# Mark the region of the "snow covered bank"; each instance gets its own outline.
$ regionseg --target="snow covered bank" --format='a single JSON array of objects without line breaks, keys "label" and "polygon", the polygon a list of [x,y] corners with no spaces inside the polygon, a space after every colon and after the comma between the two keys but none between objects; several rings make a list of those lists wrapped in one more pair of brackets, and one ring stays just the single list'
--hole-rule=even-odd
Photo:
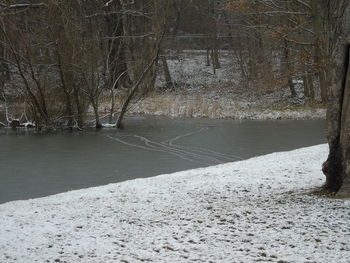
[{"label": "snow covered bank", "polygon": [[303,106],[291,107],[278,105],[275,109],[273,102],[267,99],[261,97],[252,99],[244,98],[221,97],[213,98],[210,96],[201,95],[201,96],[196,95],[164,93],[155,95],[143,99],[130,107],[128,113],[135,115],[168,116],[173,117],[199,118],[222,119],[233,119],[240,120],[244,119],[255,120],[266,120],[289,119],[295,120],[318,119],[326,119],[326,109],[322,108],[316,108]]},{"label": "snow covered bank", "polygon": [[[166,83],[161,66],[159,70],[156,85],[159,89],[148,94],[141,99],[135,99],[128,110],[128,114],[139,115],[149,115],[194,118],[199,117],[217,119],[227,118],[234,119],[323,119],[327,116],[325,107],[316,103],[321,101],[319,89],[316,89],[316,97],[313,104],[304,95],[303,86],[301,80],[295,80],[296,97],[291,97],[289,86],[280,84],[274,86],[270,83],[248,83],[242,80],[239,73],[240,69],[232,53],[224,50],[220,51],[220,60],[221,68],[216,70],[215,75],[212,71],[212,67],[206,66],[206,50],[188,50],[168,55],[168,62],[171,75],[176,87],[172,90],[164,90]],[[110,110],[110,99],[107,93],[107,97],[101,105],[101,109],[104,109],[104,113]],[[117,99],[116,111],[119,112],[125,99],[122,97]],[[89,111],[92,115],[94,108],[90,107]]]},{"label": "snow covered bank", "polygon": [[308,195],[309,189],[321,185],[324,179],[319,167],[327,154],[327,146],[322,145],[289,152],[272,154],[244,161],[150,178],[65,193],[40,199],[12,202],[0,205],[0,262],[135,262],[292,262],[350,262],[350,201],[324,199]]}]

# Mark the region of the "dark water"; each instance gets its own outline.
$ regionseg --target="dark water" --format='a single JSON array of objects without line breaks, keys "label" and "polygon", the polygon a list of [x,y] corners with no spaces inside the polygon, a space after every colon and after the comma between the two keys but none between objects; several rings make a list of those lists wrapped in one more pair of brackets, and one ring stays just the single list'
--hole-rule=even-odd
[{"label": "dark water", "polygon": [[66,132],[46,135],[39,135],[23,131],[13,132],[6,129],[0,129],[0,203],[14,200],[34,198],[67,191],[143,177],[148,177],[156,175],[243,159],[272,152],[289,150],[319,144],[325,142],[324,127],[324,121],[247,121],[217,120],[189,120],[158,118],[132,118],[125,121],[126,129],[122,131],[107,129],[98,132],[94,130],[70,133]]}]

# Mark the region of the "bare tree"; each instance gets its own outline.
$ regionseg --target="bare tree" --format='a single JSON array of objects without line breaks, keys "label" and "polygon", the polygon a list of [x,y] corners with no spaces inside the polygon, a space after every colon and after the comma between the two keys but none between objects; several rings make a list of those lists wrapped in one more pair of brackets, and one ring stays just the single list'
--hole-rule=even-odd
[{"label": "bare tree", "polygon": [[[129,59],[134,58],[128,66],[129,75],[132,76],[133,84],[128,93],[123,103],[118,117],[116,123],[117,128],[122,128],[122,121],[130,103],[142,86],[144,90],[140,94],[145,95],[154,85],[156,71],[155,68],[162,46],[163,38],[169,27],[167,16],[168,15],[172,5],[172,1],[168,0],[149,0],[147,8],[151,8],[152,14],[150,17],[142,16],[142,20],[144,31],[139,32],[138,30],[131,32],[130,28],[126,29],[128,34],[142,34],[142,38],[133,37],[129,39],[128,44],[129,47],[128,54]],[[126,3],[122,1],[124,8],[126,8]],[[128,23],[125,18],[124,25]]]},{"label": "bare tree", "polygon": [[328,131],[329,155],[327,160],[323,165],[323,170],[326,176],[326,187],[329,191],[334,192],[340,197],[350,197],[350,103],[350,58],[349,54],[350,50],[350,7],[348,1],[344,0],[334,0],[330,1],[324,1],[323,9],[328,11],[327,20],[328,28],[327,32],[329,42],[330,62],[329,72],[330,80],[328,96],[328,110],[327,117]]}]

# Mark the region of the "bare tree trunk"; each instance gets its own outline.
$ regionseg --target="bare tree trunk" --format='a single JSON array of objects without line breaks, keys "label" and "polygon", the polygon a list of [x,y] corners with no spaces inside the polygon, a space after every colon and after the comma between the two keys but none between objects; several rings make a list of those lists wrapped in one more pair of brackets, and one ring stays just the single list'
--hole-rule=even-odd
[{"label": "bare tree trunk", "polygon": [[[328,137],[328,141],[330,149],[329,155],[327,160],[323,166],[323,170],[326,176],[326,183],[325,187],[332,192],[338,192],[342,186],[345,178],[349,176],[350,170],[350,152],[349,145],[350,133],[349,90],[350,79],[349,74],[349,44],[340,49],[335,59],[336,64],[331,76],[332,77],[329,92],[328,110],[327,115]],[[349,179],[348,177],[347,190],[349,196],[350,194],[350,188]],[[348,142],[347,145],[343,143]]]},{"label": "bare tree trunk", "polygon": [[318,73],[320,86],[321,96],[322,102],[326,103],[328,98],[327,93],[327,88],[328,84],[327,83],[327,79],[326,72],[324,70],[320,70]]},{"label": "bare tree trunk", "polygon": [[310,101],[313,102],[315,98],[314,89],[313,80],[311,72],[306,72],[304,76],[303,77],[304,93],[305,97],[309,98]]},{"label": "bare tree trunk", "polygon": [[208,46],[206,49],[206,66],[210,66],[211,65],[210,60],[210,56],[211,48]]},{"label": "bare tree trunk", "polygon": [[5,83],[9,76],[8,71],[8,67],[6,61],[5,63],[6,52],[5,48],[0,44],[0,95],[3,91],[3,90]]},{"label": "bare tree trunk", "polygon": [[[73,81],[73,77],[71,72],[67,71],[65,75],[63,68],[64,67],[62,63],[61,55],[59,52],[58,47],[57,45],[56,49],[58,65],[59,73],[60,76],[62,89],[65,97],[66,110],[66,114],[68,119],[68,123],[67,124],[68,128],[72,129],[74,124],[74,115],[72,107],[71,96],[71,92],[72,88],[69,86],[71,86]],[[67,58],[69,59],[71,58],[68,54]]]},{"label": "bare tree trunk", "polygon": [[290,58],[289,49],[288,43],[287,40],[284,40],[284,52],[285,62],[284,60],[285,66],[285,70],[284,74],[286,75],[288,79],[287,83],[291,93],[291,96],[294,97],[297,95],[296,92],[295,88],[291,74]]},{"label": "bare tree trunk", "polygon": [[348,69],[347,72],[346,79],[343,96],[343,102],[341,111],[341,126],[340,139],[340,143],[342,154],[343,169],[342,174],[342,185],[338,193],[338,197],[345,197],[350,198],[350,68],[349,66],[350,62],[350,58],[349,54],[350,50],[350,45],[348,45],[347,50],[348,50],[347,57],[348,64],[347,65]]},{"label": "bare tree trunk", "polygon": [[[150,90],[154,90],[156,82],[157,76],[158,59],[157,59],[152,68],[151,75],[151,77],[148,91]],[[170,78],[172,85],[172,87],[174,87],[174,83],[173,83],[171,78],[170,71],[169,72]]]},{"label": "bare tree trunk", "polygon": [[215,42],[213,51],[214,51],[213,53],[214,59],[213,59],[215,66],[216,69],[219,69],[221,67],[219,59],[219,51],[217,45],[217,40],[215,37],[214,42]]},{"label": "bare tree trunk", "polygon": [[[7,79],[9,79],[9,71],[7,63],[5,62],[6,58],[6,49],[3,43],[5,39],[4,37],[0,37],[0,93],[1,95],[4,91],[4,86]],[[0,16],[0,25],[5,31],[4,26],[5,28],[3,20]]]},{"label": "bare tree trunk", "polygon": [[119,0],[121,7],[121,8],[126,12],[122,13],[120,23],[121,21],[121,26],[123,31],[123,35],[126,36],[121,43],[121,48],[118,56],[119,60],[121,58],[125,60],[121,63],[123,63],[123,67],[120,72],[125,70],[128,69],[129,71],[127,75],[126,76],[125,81],[131,82],[131,84],[134,80],[134,77],[131,71],[133,67],[129,64],[135,61],[134,57],[135,45],[135,40],[129,36],[132,36],[132,24],[131,15],[127,13],[128,8],[127,1]]},{"label": "bare tree trunk", "polygon": [[109,118],[109,124],[111,124],[113,120],[113,118],[115,107],[115,96],[114,91],[115,90],[111,89],[111,95],[110,93],[111,99],[111,104]]},{"label": "bare tree trunk", "polygon": [[[234,54],[239,65],[241,71],[241,75],[242,79],[245,79],[246,77],[245,67],[243,58],[242,54],[243,50],[241,43],[241,39],[239,31],[240,30],[235,30],[228,19],[227,14],[225,11],[223,14],[225,23],[230,30],[229,34],[231,42],[232,50]],[[232,34],[234,32],[236,31],[236,42]]]},{"label": "bare tree trunk", "polygon": [[247,44],[248,48],[248,54],[249,58],[248,59],[249,79],[252,80],[256,80],[258,76],[257,67],[257,59],[255,51],[255,43],[254,39],[250,39]]},{"label": "bare tree trunk", "polygon": [[303,79],[304,95],[305,97],[309,98],[310,96],[309,87],[310,89],[309,85],[306,75],[303,75],[302,79]]},{"label": "bare tree trunk", "polygon": [[131,90],[126,100],[123,105],[120,113],[117,120],[116,125],[117,128],[123,128],[122,121],[127,110],[127,108],[129,104],[134,96],[136,92],[146,76],[152,68],[154,64],[157,60],[159,55],[160,50],[160,46],[164,35],[164,32],[159,41],[155,57],[154,57],[150,63],[145,69],[142,73],[139,78],[135,83],[131,89]]},{"label": "bare tree trunk", "polygon": [[115,93],[118,87],[120,87],[120,83],[124,75],[125,76],[127,74],[127,70],[126,70],[120,74],[116,80],[115,78],[115,80],[111,88],[110,87],[111,104],[109,119],[109,124],[113,124],[112,123],[115,107]]},{"label": "bare tree trunk", "polygon": [[0,94],[2,94],[4,90],[5,80],[5,66],[4,68],[5,63],[2,61],[1,54],[1,45],[0,48]]},{"label": "bare tree trunk", "polygon": [[173,88],[174,86],[171,76],[167,61],[165,56],[161,56],[161,58],[163,66],[164,73],[166,84],[166,88],[169,89]]},{"label": "bare tree trunk", "polygon": [[308,84],[309,90],[309,94],[311,101],[314,101],[315,99],[315,91],[313,79],[313,74],[310,72],[309,71],[306,77]]},{"label": "bare tree trunk", "polygon": [[102,128],[102,125],[100,121],[99,110],[98,104],[97,100],[92,99],[91,102],[92,102],[92,106],[94,111],[95,119],[95,126],[97,129]]},{"label": "bare tree trunk", "polygon": [[77,112],[77,119],[78,117],[77,123],[79,128],[82,128],[84,125],[85,114],[84,107],[83,103],[80,98],[80,92],[78,87],[77,84],[74,83],[73,86],[73,91],[75,104]]},{"label": "bare tree trunk", "polygon": [[212,65],[213,73],[215,76],[216,72],[216,67],[214,53],[214,49],[211,49],[211,55]]},{"label": "bare tree trunk", "polygon": [[241,71],[241,75],[243,79],[246,79],[248,74],[247,74],[246,70],[246,66],[243,53],[243,48],[241,44],[241,41],[242,39],[238,31],[237,33],[237,49],[235,51],[237,59],[238,60]]},{"label": "bare tree trunk", "polygon": [[[328,143],[330,149],[328,159],[323,165],[323,171],[326,176],[326,182],[325,186],[329,191],[337,193],[337,197],[350,197],[350,65],[350,23],[350,12],[349,3],[344,0],[333,0],[328,2],[327,7],[332,7],[328,11],[332,16],[330,21],[328,21],[328,32],[332,33],[330,40],[332,44],[331,57],[329,70],[330,82],[328,93],[328,109],[327,113]],[[337,28],[336,32],[333,28]]]}]

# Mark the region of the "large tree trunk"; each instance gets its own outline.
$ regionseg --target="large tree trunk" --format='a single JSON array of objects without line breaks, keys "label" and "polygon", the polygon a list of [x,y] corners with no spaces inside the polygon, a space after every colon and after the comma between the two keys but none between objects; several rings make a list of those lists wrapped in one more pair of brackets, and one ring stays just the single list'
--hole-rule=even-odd
[{"label": "large tree trunk", "polygon": [[349,65],[350,61],[349,53],[350,49],[350,45],[348,45],[347,50],[348,51],[347,56],[347,69],[346,83],[344,88],[341,121],[341,125],[340,142],[342,153],[343,168],[342,175],[343,184],[339,192],[338,191],[338,196],[345,197],[350,197],[350,69]]},{"label": "large tree trunk", "polygon": [[350,196],[350,183],[349,179],[350,169],[350,107],[349,102],[350,98],[350,94],[349,90],[350,86],[349,57],[349,45],[344,45],[337,53],[334,67],[335,71],[331,73],[332,77],[329,90],[329,98],[327,118],[328,132],[328,141],[330,149],[329,155],[324,167],[324,171],[326,175],[326,188],[332,192],[339,192],[338,194],[342,196]]},{"label": "large tree trunk", "polygon": [[[337,197],[350,197],[350,79],[349,58],[350,46],[349,42],[350,38],[350,27],[349,23],[350,17],[350,9],[347,7],[342,20],[339,15],[336,21],[329,21],[329,32],[332,32],[331,40],[333,45],[332,56],[330,62],[330,78],[328,94],[328,111],[327,115],[328,137],[328,141],[330,150],[328,158],[323,166],[323,170],[326,176],[326,187],[329,191],[337,193]],[[338,9],[336,10],[329,10],[331,14],[343,12],[345,2],[338,0],[330,3]],[[334,31],[332,26],[340,28],[340,31]]]}]

